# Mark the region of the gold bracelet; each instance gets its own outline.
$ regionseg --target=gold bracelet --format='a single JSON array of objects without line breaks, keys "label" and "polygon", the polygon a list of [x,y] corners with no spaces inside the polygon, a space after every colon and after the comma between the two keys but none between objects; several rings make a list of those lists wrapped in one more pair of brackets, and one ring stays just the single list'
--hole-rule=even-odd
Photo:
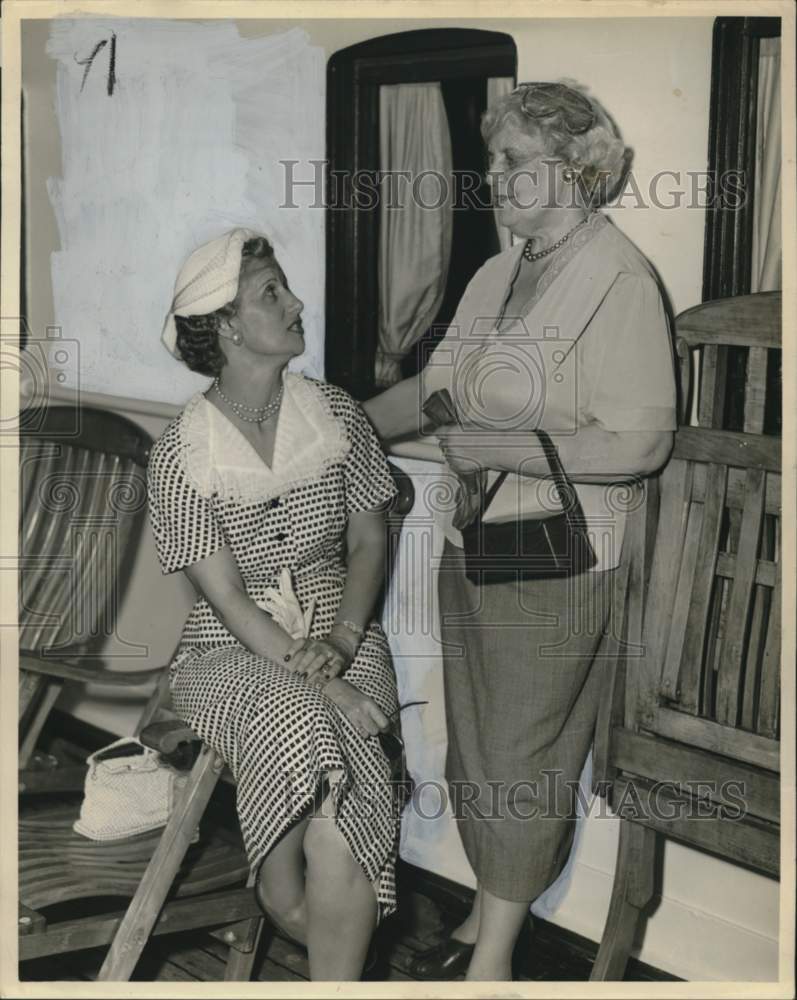
[{"label": "gold bracelet", "polygon": [[343,626],[360,638],[362,637],[365,631],[365,627],[348,620],[343,620],[334,624]]},{"label": "gold bracelet", "polygon": [[337,641],[344,645],[353,660],[359,646],[359,641],[353,640],[349,637],[338,632],[336,635],[335,631],[336,627],[334,624],[328,638]]}]

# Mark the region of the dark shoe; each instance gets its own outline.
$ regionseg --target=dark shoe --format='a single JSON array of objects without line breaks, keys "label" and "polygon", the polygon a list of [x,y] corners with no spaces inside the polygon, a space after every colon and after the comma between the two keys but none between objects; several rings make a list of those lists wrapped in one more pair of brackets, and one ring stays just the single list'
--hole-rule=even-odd
[{"label": "dark shoe", "polygon": [[452,980],[466,972],[474,951],[474,945],[463,942],[453,938],[448,938],[439,944],[417,955],[410,964],[408,972],[414,979],[432,981],[443,981]]}]

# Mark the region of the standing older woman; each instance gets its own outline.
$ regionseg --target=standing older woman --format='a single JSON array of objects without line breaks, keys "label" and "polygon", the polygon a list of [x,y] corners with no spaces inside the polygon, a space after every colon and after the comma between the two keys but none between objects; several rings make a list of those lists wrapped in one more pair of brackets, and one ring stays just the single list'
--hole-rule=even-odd
[{"label": "standing older woman", "polygon": [[[446,539],[439,584],[448,739],[447,773],[460,835],[479,884],[473,910],[450,938],[415,961],[415,976],[447,980],[466,970],[472,980],[511,980],[511,955],[528,907],[558,876],[570,850],[575,811],[569,789],[576,786],[593,738],[601,681],[597,652],[608,618],[608,600],[622,541],[624,516],[612,484],[652,473],[667,460],[676,423],[673,357],[664,304],[652,269],[635,247],[596,208],[622,179],[626,151],[604,109],[577,86],[555,83],[524,84],[486,110],[482,123],[499,219],[519,241],[485,263],[468,285],[452,324],[422,374],[369,401],[364,408],[385,439],[419,431],[418,405],[436,389],[448,388],[461,421],[436,430],[448,467],[462,478],[457,509],[445,526]],[[544,477],[550,473],[535,428],[552,434],[563,466],[575,484],[598,561],[591,570],[572,577],[478,584],[467,579],[460,531],[474,516],[480,490],[502,470],[509,473],[484,520],[547,518],[554,509]]]},{"label": "standing older woman", "polygon": [[390,766],[377,737],[396,708],[395,680],[385,635],[371,617],[384,576],[384,507],[396,491],[378,440],[355,402],[342,389],[285,371],[290,359],[304,352],[301,301],[293,294],[266,238],[245,229],[236,229],[196,250],[182,269],[163,335],[168,348],[193,370],[215,378],[209,390],[195,395],[157,441],[148,464],[150,514],[163,572],[183,571],[198,592],[169,675],[175,709],[223,758],[236,776],[238,814],[261,905],[276,924],[308,947],[311,978],[318,980],[358,980],[376,920],[395,909],[394,869],[398,821],[390,785]]}]

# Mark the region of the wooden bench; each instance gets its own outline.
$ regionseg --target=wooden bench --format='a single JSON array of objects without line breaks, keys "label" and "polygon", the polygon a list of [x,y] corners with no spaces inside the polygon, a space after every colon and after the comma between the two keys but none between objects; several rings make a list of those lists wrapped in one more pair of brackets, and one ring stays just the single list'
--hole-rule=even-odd
[{"label": "wooden bench", "polygon": [[[678,355],[682,362],[683,416],[691,412],[692,392],[697,391],[698,426],[683,423],[676,435],[673,457],[659,478],[659,513],[652,545],[646,543],[644,526],[636,525],[634,583],[629,592],[628,642],[641,648],[642,657],[622,660],[609,693],[596,755],[596,776],[612,783],[611,805],[622,819],[610,910],[591,979],[622,979],[641,915],[655,894],[654,864],[657,837],[669,837],[777,878],[779,873],[781,556],[781,442],[777,436],[763,434],[767,409],[766,389],[770,354],[780,350],[780,293],[768,293],[702,304],[676,320]],[[748,347],[743,430],[722,428],[725,406],[722,352],[728,345]],[[697,363],[701,376],[691,377]]]}]

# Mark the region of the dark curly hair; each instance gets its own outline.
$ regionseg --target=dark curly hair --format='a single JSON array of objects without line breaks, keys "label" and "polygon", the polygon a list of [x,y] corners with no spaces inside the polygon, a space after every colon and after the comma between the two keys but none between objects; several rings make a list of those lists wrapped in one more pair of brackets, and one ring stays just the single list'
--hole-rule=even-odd
[{"label": "dark curly hair", "polygon": [[[213,377],[219,375],[228,360],[221,346],[219,331],[221,323],[233,317],[237,312],[236,301],[233,300],[211,313],[184,317],[174,316],[177,333],[176,345],[182,359],[188,368],[201,374]],[[274,249],[265,237],[256,237],[246,241],[242,247],[242,258],[252,257],[262,259],[274,257]]]}]

